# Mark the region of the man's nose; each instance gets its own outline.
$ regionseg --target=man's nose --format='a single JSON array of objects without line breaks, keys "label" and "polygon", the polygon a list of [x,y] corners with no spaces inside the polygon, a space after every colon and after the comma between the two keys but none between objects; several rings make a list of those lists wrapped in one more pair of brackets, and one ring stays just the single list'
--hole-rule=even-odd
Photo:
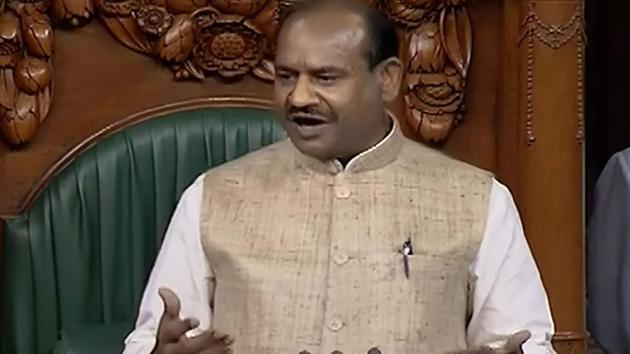
[{"label": "man's nose", "polygon": [[298,107],[305,107],[313,105],[317,103],[317,98],[315,93],[307,77],[302,74],[298,79],[294,88],[290,95],[290,101],[293,106]]}]

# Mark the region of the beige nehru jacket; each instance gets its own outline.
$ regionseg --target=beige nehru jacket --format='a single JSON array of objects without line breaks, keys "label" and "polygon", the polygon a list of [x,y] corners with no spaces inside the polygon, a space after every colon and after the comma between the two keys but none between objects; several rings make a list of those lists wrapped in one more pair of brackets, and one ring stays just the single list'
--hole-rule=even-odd
[{"label": "beige nehru jacket", "polygon": [[[399,354],[416,353],[444,353],[466,348],[466,325],[469,314],[468,297],[469,267],[477,252],[484,232],[491,181],[489,173],[450,158],[407,139],[395,128],[381,143],[352,160],[345,169],[336,161],[322,162],[298,153],[290,142],[281,142],[209,171],[205,178],[201,222],[202,244],[214,277],[211,281],[212,327],[239,338],[234,345],[235,354],[334,353],[354,354],[367,353]],[[409,238],[415,253],[409,257],[409,279],[405,275],[400,247]]]}]

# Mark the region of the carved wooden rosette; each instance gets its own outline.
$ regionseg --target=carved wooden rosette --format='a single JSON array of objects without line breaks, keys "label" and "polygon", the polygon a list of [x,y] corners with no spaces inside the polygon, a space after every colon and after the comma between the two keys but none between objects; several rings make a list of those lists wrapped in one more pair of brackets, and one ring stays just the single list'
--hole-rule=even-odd
[{"label": "carved wooden rosette", "polygon": [[406,66],[405,85],[405,101],[407,109],[406,121],[423,141],[435,143],[443,142],[457,124],[461,121],[465,111],[464,101],[466,82],[472,51],[472,33],[471,24],[465,5],[465,0],[396,0],[383,2],[382,10],[402,29],[402,58]]},{"label": "carved wooden rosette", "polygon": [[277,29],[277,23],[275,13],[278,3],[274,0],[100,0],[98,5],[103,23],[117,39],[132,49],[154,56],[171,65],[176,79],[203,79],[210,74],[217,74],[226,78],[238,77],[251,72],[266,80],[273,80],[272,67],[267,59],[273,56],[273,43]]},{"label": "carved wooden rosette", "polygon": [[90,0],[13,0],[7,2],[1,11],[0,17],[0,131],[9,143],[16,146],[27,143],[33,140],[40,125],[47,116],[52,102],[53,78],[50,58],[53,53],[53,30],[51,20],[61,27],[74,27],[86,23],[94,12]]}]

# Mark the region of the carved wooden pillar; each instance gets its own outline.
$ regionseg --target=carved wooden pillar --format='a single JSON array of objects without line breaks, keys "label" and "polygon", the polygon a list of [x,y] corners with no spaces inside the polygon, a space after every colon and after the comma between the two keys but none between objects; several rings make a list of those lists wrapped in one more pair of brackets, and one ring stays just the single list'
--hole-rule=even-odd
[{"label": "carved wooden pillar", "polygon": [[505,103],[498,141],[498,161],[499,173],[512,187],[522,216],[528,238],[548,292],[556,325],[555,348],[560,353],[584,353],[585,347],[584,299],[583,210],[582,162],[583,156],[583,65],[584,31],[582,0],[521,0],[505,7],[506,31],[504,43],[509,48],[518,46],[518,50],[504,59],[505,68],[513,68],[514,75],[507,70],[503,90],[517,92],[516,96],[510,93],[505,94]]}]

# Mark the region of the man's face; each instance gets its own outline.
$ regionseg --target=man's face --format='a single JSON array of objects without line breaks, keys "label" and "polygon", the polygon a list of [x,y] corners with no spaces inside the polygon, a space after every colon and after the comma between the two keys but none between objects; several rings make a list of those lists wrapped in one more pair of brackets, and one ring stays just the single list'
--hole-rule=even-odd
[{"label": "man's face", "polygon": [[367,59],[368,41],[365,25],[360,17],[347,11],[322,11],[290,19],[279,35],[276,63],[275,99],[281,111],[285,128],[294,145],[303,153],[324,160],[338,158],[349,158],[366,149],[383,137],[383,127],[387,125],[378,75],[370,67]]}]

